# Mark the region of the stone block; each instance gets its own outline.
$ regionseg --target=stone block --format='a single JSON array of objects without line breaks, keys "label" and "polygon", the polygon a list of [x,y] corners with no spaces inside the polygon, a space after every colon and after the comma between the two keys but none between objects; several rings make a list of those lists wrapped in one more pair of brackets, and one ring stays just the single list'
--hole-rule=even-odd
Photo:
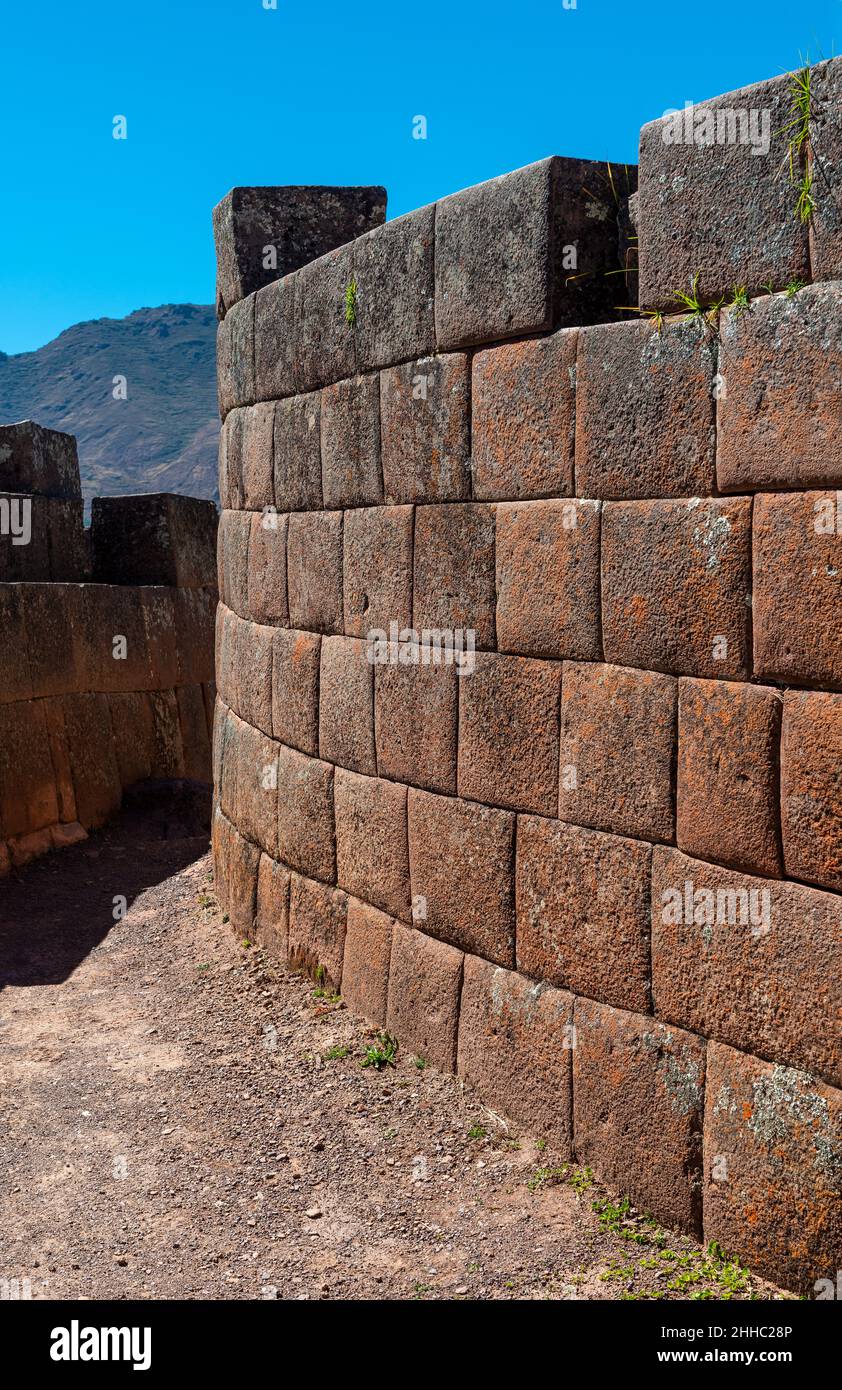
[{"label": "stone block", "polygon": [[323,501],[325,508],[363,507],[378,504],[383,500],[380,454],[380,420],[379,375],[375,374],[344,380],[327,387],[321,392],[321,445]]},{"label": "stone block", "polygon": [[334,791],[336,836],[337,882],[347,891],[396,918],[406,921],[410,920],[410,879],[407,840],[407,787],[380,779],[362,776],[340,768],[336,770]]},{"label": "stone block", "polygon": [[811,89],[810,156],[813,181],[811,190],[816,204],[810,223],[810,261],[813,281],[824,281],[842,278],[842,214],[838,193],[838,172],[842,164],[842,121],[839,116],[842,105],[842,60],[834,58],[814,66],[811,75]]},{"label": "stone block", "polygon": [[303,969],[327,989],[338,992],[342,984],[343,960],[346,933],[347,897],[343,892],[294,873],[291,877],[288,940],[288,968],[292,970]]},{"label": "stone block", "polygon": [[288,627],[289,620],[287,582],[287,549],[288,515],[271,512],[252,514],[248,547],[247,588],[248,611],[254,621],[274,626]]},{"label": "stone block", "polygon": [[[40,689],[40,679],[33,685],[33,660],[37,671],[44,662],[48,674],[54,658],[66,661],[69,645],[65,639],[58,651],[48,651],[43,648],[42,636],[37,619],[30,637],[28,611],[32,595],[42,598],[51,593],[51,586],[28,586],[24,589],[10,585],[0,584],[0,631],[4,635],[0,647],[0,704],[26,700],[35,694],[49,693]],[[50,612],[54,605],[45,606],[42,600],[38,607],[39,613]],[[34,649],[30,658],[29,650],[30,643]],[[63,618],[61,631],[66,632]],[[53,625],[57,635],[58,623]]]},{"label": "stone block", "polygon": [[211,753],[204,701],[201,685],[185,685],[175,690],[184,756],[184,775],[189,779],[208,784],[212,781]]},{"label": "stone block", "polygon": [[435,206],[428,206],[411,212],[367,233],[353,247],[353,261],[356,286],[356,334],[360,370],[383,367],[432,351],[435,344],[434,306],[434,238]]},{"label": "stone block", "polygon": [[142,590],[105,584],[84,585],[81,590],[81,605],[73,604],[71,610],[77,622],[72,636],[84,678],[80,690],[105,693],[123,690],[146,690],[155,684]]},{"label": "stone block", "polygon": [[512,814],[454,798],[433,795],[410,788],[408,795],[409,854],[414,918],[417,928],[458,948],[511,968],[514,964],[515,926],[514,895],[514,864],[515,818]]},{"label": "stone block", "polygon": [[254,298],[250,296],[231,307],[217,329],[217,377],[219,412],[223,421],[231,408],[253,404],[256,398],[254,336],[255,312]]},{"label": "stone block", "polygon": [[646,1016],[617,1009],[578,997],[574,1009],[575,1045],[573,1052],[573,1123],[577,1161],[588,1164],[606,1184],[629,1195],[634,1203],[659,1221],[699,1237],[702,1223],[702,1132],[705,1086],[705,1040],[677,1028],[667,1027]]},{"label": "stone block", "polygon": [[605,503],[602,512],[602,601],[603,643],[606,660],[617,664],[683,674],[724,679],[745,679],[750,674],[751,564],[751,501],[749,497]]},{"label": "stone block", "polygon": [[837,447],[842,389],[842,284],[813,284],[793,294],[766,296],[753,302],[749,312],[728,311],[721,314],[721,369],[726,388],[717,401],[717,481],[721,492],[736,492],[842,486],[842,460]]},{"label": "stone block", "polygon": [[275,630],[273,639],[272,702],[272,726],[274,737],[302,753],[318,756],[318,696],[321,637],[316,634],[291,630]]},{"label": "stone block", "polygon": [[175,590],[163,587],[143,587],[138,590],[143,616],[147,649],[149,654],[150,688],[155,689],[174,687],[179,681],[179,667],[178,634],[176,622]]},{"label": "stone block", "polygon": [[319,756],[326,761],[373,777],[377,772],[374,736],[374,669],[368,658],[367,644],[360,639],[340,637],[326,637],[322,640],[319,688]]},{"label": "stone block", "polygon": [[270,737],[273,733],[272,717],[273,671],[273,642],[275,630],[271,627],[236,619],[233,630],[233,660],[236,677],[236,712],[246,723]]},{"label": "stone block", "polygon": [[213,589],[177,589],[173,591],[174,609],[177,644],[177,684],[190,684],[203,685],[214,679],[214,635],[216,615],[218,605],[215,585]]},{"label": "stone block", "polygon": [[834,1085],[842,1082],[842,1062],[838,1042],[838,1022],[842,1001],[838,961],[842,929],[842,907],[838,896],[796,884],[741,875],[686,856],[675,850],[657,849],[653,859],[652,896],[652,944],[653,996],[656,1016],[744,1050],[751,1049],[783,1063],[806,1068]]},{"label": "stone block", "polygon": [[476,647],[493,648],[495,641],[495,541],[494,508],[483,504],[456,503],[417,507],[415,519],[413,625],[416,630],[435,629],[453,632],[457,629],[474,631]]},{"label": "stone block", "polygon": [[287,865],[312,878],[333,883],[336,879],[336,855],[334,831],[334,770],[332,766],[280,744],[277,749],[278,789],[278,855]]},{"label": "stone block", "polygon": [[[155,749],[154,727],[151,701],[148,692],[126,692],[109,693],[108,700],[116,761],[121,785],[123,789],[153,776]],[[55,700],[55,705],[61,710],[61,700]],[[61,717],[63,730],[63,710]]]},{"label": "stone block", "polygon": [[659,841],[672,841],[675,830],[673,771],[676,743],[677,681],[666,675],[608,665],[564,663],[561,697],[561,726],[558,816],[563,821],[634,838]]},{"label": "stone block", "polygon": [[275,405],[274,449],[275,495],[277,508],[284,511],[304,511],[321,509],[322,502],[321,423],[321,393],[313,392],[280,401]]},{"label": "stone block", "polygon": [[457,1069],[460,1076],[474,1086],[487,1105],[549,1140],[564,1159],[572,1157],[571,1077],[573,996],[544,984],[535,984],[519,975],[471,955],[465,957],[459,1026]]},{"label": "stone block", "polygon": [[842,1166],[842,1093],[813,1080],[809,1076],[712,1043],[708,1048],[705,1129],[704,1237],[739,1255],[753,1272],[808,1297],[835,1298],[842,1238],[842,1208],[839,1173]]},{"label": "stone block", "polygon": [[787,177],[788,149],[793,113],[787,74],[699,103],[644,125],[640,134],[638,209],[639,261],[639,304],[646,309],[674,309],[676,290],[689,291],[692,278],[698,275],[698,292],[703,303],[710,304],[743,283],[751,296],[771,282],[773,289],[784,289],[793,279],[809,280],[808,232],[795,215],[797,191]]},{"label": "stone block", "polygon": [[160,585],[186,587],[212,586],[216,579],[217,512],[214,502],[168,493],[94,498],[92,504],[91,537],[94,579],[100,583],[123,585]]},{"label": "stone block", "polygon": [[842,696],[804,691],[787,691],[784,696],[781,753],[781,822],[785,870],[789,877],[805,880],[842,892]]},{"label": "stone block", "polygon": [[230,409],[220,428],[218,461],[219,465],[219,490],[221,510],[242,509],[244,505],[242,465],[244,422],[248,407]]},{"label": "stone block", "polygon": [[224,744],[221,781],[219,792],[222,811],[244,836],[274,858],[278,858],[278,838],[279,804],[287,792],[283,779],[281,757],[284,750],[246,722],[229,713],[227,717],[228,728]]},{"label": "stone block", "polygon": [[166,779],[181,778],[185,776],[184,748],[177,699],[175,690],[149,691],[148,697],[152,715],[152,736],[153,740],[152,761],[153,777]]},{"label": "stone block", "polygon": [[551,157],[439,200],[436,207],[435,308],[438,349],[457,348],[540,332],[558,326],[600,321],[610,316],[616,282],[604,273],[617,268],[617,208],[605,176],[605,166],[591,161]]},{"label": "stone block", "polygon": [[233,188],[213,209],[213,224],[217,261],[217,314],[222,318],[232,305],[279,277],[286,276],[335,248],[353,240],[384,222],[386,209],[386,190],[379,186],[262,186]]},{"label": "stone block", "polygon": [[353,246],[349,244],[341,247],[304,266],[295,276],[296,371],[297,387],[300,392],[309,392],[328,384],[354,375],[357,369],[355,322],[348,320],[350,293],[354,284]]},{"label": "stone block", "polygon": [[288,956],[289,907],[290,903],[290,871],[267,855],[261,854],[259,864],[254,925],[254,939],[274,959],[286,966]]},{"label": "stone block", "polygon": [[386,1021],[390,959],[392,944],[393,919],[365,903],[351,897],[348,901],[347,923],[342,974],[342,995],[349,1009],[359,1013],[380,1027],[384,1027]]},{"label": "stone block", "polygon": [[401,506],[351,510],[346,514],[344,521],[344,624],[347,635],[364,638],[375,629],[387,634],[391,623],[398,624],[399,631],[410,626],[412,618],[413,507]]},{"label": "stone block", "polygon": [[749,684],[681,678],[679,685],[676,839],[679,848],[692,855],[766,877],[779,877],[782,872],[778,818],[778,769],[782,700],[779,691]]},{"label": "stone block", "polygon": [[396,922],[393,932],[386,1024],[389,1033],[396,1037],[403,1052],[413,1052],[442,1071],[455,1072],[460,991],[462,980],[463,954],[454,948]]},{"label": "stone block", "polygon": [[[18,677],[26,680],[27,660],[31,679],[31,693],[37,696],[56,695],[83,690],[88,682],[89,669],[88,656],[83,639],[83,604],[85,591],[81,585],[55,585],[45,584],[26,584],[22,587],[0,586],[0,614],[3,614],[3,600],[14,596],[19,603],[26,636],[26,650],[15,644],[8,649]],[[13,699],[15,687],[7,677],[2,679],[2,689]],[[18,631],[4,625],[3,632]]]},{"label": "stone block", "polygon": [[515,810],[553,816],[556,811],[558,791],[559,696],[561,685],[561,664],[478,652],[473,675],[461,679],[459,697],[458,795]]},{"label": "stone block", "polygon": [[64,719],[78,821],[87,829],[100,827],[119,810],[122,790],[113,739],[107,695],[82,693],[66,695],[63,699]]},{"label": "stone block", "polygon": [[[52,498],[48,502],[48,528],[50,563],[50,577],[52,582],[83,583],[90,580],[92,568],[89,533],[84,529],[83,502]],[[214,571],[215,533],[214,526],[214,540],[210,556],[211,577]]]},{"label": "stone block", "polygon": [[378,773],[389,780],[410,783],[425,790],[456,793],[457,771],[458,677],[456,665],[421,661],[401,662],[401,655],[408,652],[407,645],[390,644],[376,651],[387,659],[374,665],[374,718]]},{"label": "stone block", "polygon": [[295,279],[292,274],[259,288],[254,294],[254,335],[255,393],[258,400],[276,400],[293,395],[296,389],[295,373],[296,351],[295,322]]},{"label": "stone block", "polygon": [[343,626],[343,512],[294,513],[289,520],[287,543],[288,598],[290,623],[293,628],[318,631],[328,634],[341,635]]},{"label": "stone block", "polygon": [[230,921],[233,931],[242,938],[251,939],[254,932],[257,880],[261,853],[258,847],[246,840],[217,807],[212,824],[212,844],[216,892],[220,905]]},{"label": "stone block", "polygon": [[517,967],[520,972],[614,1006],[645,1012],[650,1008],[649,914],[650,845],[530,815],[519,817],[516,870]]},{"label": "stone block", "polygon": [[842,626],[839,621],[839,606],[842,589],[842,492],[806,493],[756,496],[753,514],[753,610],[754,666],[756,676],[796,684],[842,686]]},{"label": "stone block", "polygon": [[498,650],[536,657],[599,661],[602,655],[600,629],[600,502],[582,501],[533,501],[514,504],[502,503],[496,507],[496,625]]},{"label": "stone block", "polygon": [[474,497],[492,500],[569,496],[574,492],[574,460],[577,329],[564,329],[550,336],[507,344],[474,354],[472,365],[472,456]]},{"label": "stone block", "polygon": [[0,493],[29,494],[71,500],[81,500],[81,486],[76,441],[74,436],[44,427],[29,419],[11,424],[0,425]]},{"label": "stone block", "polygon": [[46,715],[42,701],[22,701],[12,704],[0,705],[0,837],[7,839],[39,830],[59,820],[59,809]]},{"label": "stone block", "polygon": [[380,373],[381,442],[384,496],[387,504],[467,500],[471,493],[470,373],[467,354],[456,353],[417,359]]},{"label": "stone block", "polygon": [[274,430],[275,406],[273,402],[261,402],[243,410],[241,445],[243,506],[248,509],[255,510],[274,506]]},{"label": "stone block", "polygon": [[715,335],[697,321],[677,318],[667,320],[659,331],[650,321],[604,324],[584,329],[579,333],[576,369],[576,491],[581,496],[608,499],[708,496],[715,487],[716,407],[714,395],[717,360]]}]

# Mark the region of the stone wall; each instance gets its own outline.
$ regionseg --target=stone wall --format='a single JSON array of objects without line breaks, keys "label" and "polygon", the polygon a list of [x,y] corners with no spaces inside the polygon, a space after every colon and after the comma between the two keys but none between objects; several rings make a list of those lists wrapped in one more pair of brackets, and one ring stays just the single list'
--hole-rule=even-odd
[{"label": "stone wall", "polygon": [[[820,199],[810,226],[798,222],[786,173],[786,78],[709,105],[770,111],[770,148],[757,159],[744,144],[680,144],[652,125],[642,132],[639,194],[633,172],[550,159],[401,217],[228,305],[218,336],[221,443],[214,848],[218,889],[236,930],[317,975],[408,1049],[470,1081],[484,1098],[617,1186],[661,1221],[719,1243],[764,1275],[808,1294],[842,1264],[842,1053],[840,1046],[842,904],[842,631],[839,602],[842,562],[842,243],[832,202]],[[839,188],[842,171],[840,103],[820,107],[801,157]],[[619,314],[615,302],[635,303],[625,274],[632,219],[640,236],[642,315]],[[815,91],[840,85],[841,60],[816,70]],[[673,292],[696,286],[700,311],[677,314]]]},{"label": "stone wall", "polygon": [[123,788],[147,778],[190,778],[210,783],[210,731],[213,703],[213,626],[217,597],[214,555],[217,519],[214,504],[166,494],[94,500],[91,533],[84,531],[75,440],[27,421],[0,428],[0,844],[0,877],[43,851],[77,841],[119,809]]}]

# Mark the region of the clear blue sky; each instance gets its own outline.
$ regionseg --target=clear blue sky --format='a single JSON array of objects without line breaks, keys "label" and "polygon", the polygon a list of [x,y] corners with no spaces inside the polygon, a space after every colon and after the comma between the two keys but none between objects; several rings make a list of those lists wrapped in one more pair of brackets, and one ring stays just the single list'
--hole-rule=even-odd
[{"label": "clear blue sky", "polygon": [[[171,301],[212,302],[214,275],[210,214],[212,205],[234,184],[313,183],[383,183],[391,217],[458,189],[552,153],[635,161],[639,126],[670,109],[797,67],[799,51],[815,58],[842,53],[842,0],[672,0],[577,0],[576,10],[553,0],[278,0],[274,12],[257,0],[39,0],[11,0],[3,15],[0,144],[3,194],[0,221],[0,349],[12,353],[36,348],[74,322]],[[422,113],[429,120],[427,141],[411,139],[411,118]],[[112,139],[113,116],[127,116],[128,140]]]}]

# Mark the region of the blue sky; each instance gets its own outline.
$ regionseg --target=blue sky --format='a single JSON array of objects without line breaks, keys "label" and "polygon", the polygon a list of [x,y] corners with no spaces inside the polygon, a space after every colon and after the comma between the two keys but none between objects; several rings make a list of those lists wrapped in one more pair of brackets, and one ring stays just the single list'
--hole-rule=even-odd
[{"label": "blue sky", "polygon": [[[551,153],[634,162],[639,126],[667,110],[791,69],[805,51],[813,59],[842,52],[842,1],[723,0],[578,0],[574,10],[559,0],[361,0],[277,0],[277,10],[263,9],[264,0],[83,0],[82,4],[16,1],[4,9],[0,126],[3,195],[0,222],[0,350],[30,351],[78,320],[125,314],[146,304],[213,301],[212,205],[234,184],[313,183],[382,183],[388,188],[390,217]],[[112,139],[113,116],[127,116],[128,140]],[[427,116],[428,140],[412,139],[412,118]]]}]

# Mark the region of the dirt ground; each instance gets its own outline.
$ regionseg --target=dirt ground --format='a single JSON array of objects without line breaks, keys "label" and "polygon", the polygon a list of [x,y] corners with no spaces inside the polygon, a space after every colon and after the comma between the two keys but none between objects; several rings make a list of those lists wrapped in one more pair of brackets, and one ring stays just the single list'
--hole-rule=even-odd
[{"label": "dirt ground", "polygon": [[[141,801],[108,830],[25,868],[0,886],[0,1160],[7,1181],[0,1223],[0,1279],[28,1280],[33,1299],[464,1299],[771,1298],[783,1296],[722,1257],[656,1227],[593,1180],[494,1115],[456,1079],[423,1067],[399,1044],[395,1067],[362,1066],[375,1032],[304,978],[287,974],[234,938],[215,905],[206,836],[190,805]],[[123,896],[129,912],[115,921],[115,900]]]}]

